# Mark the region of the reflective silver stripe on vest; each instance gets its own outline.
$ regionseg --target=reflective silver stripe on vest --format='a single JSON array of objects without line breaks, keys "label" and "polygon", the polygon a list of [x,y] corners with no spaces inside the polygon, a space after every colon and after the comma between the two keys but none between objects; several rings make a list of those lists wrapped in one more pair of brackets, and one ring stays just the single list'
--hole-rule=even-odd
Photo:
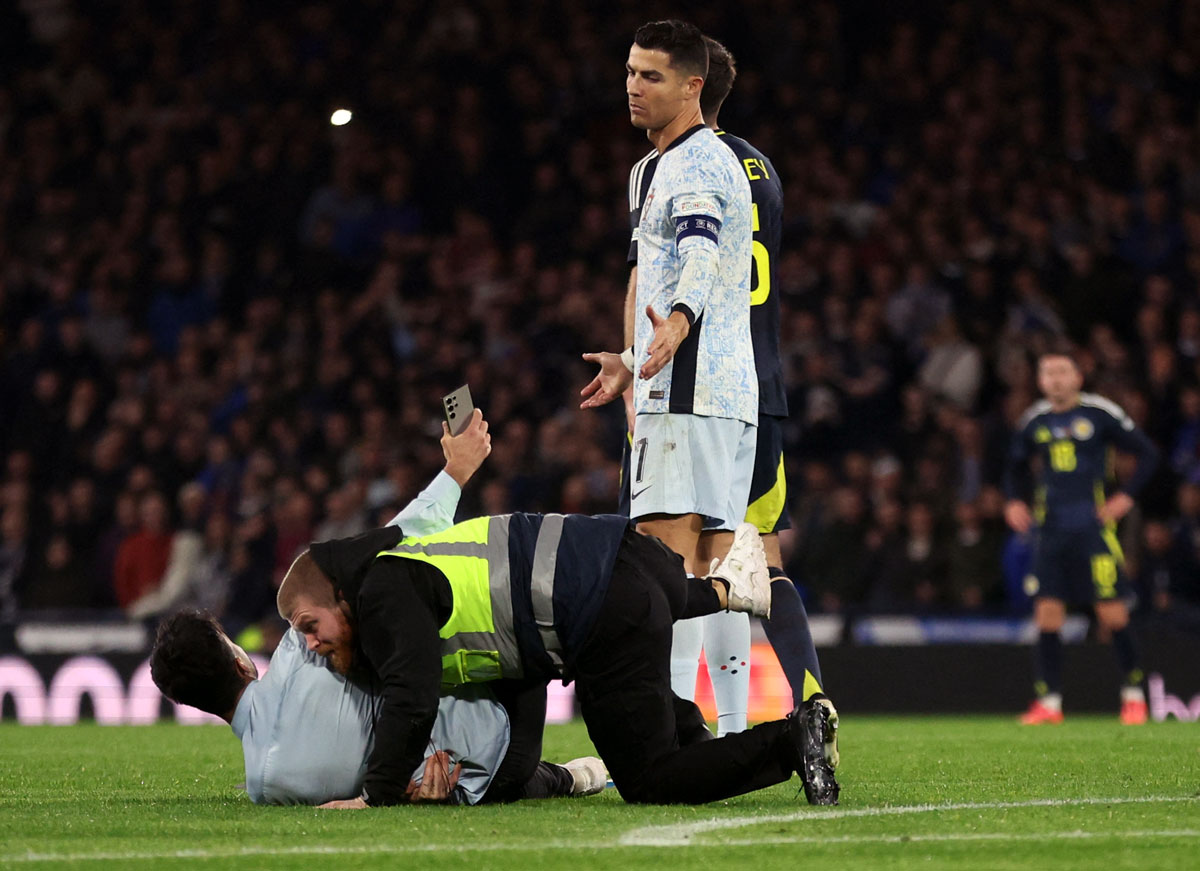
[{"label": "reflective silver stripe on vest", "polygon": [[522,677],[524,672],[523,665],[515,633],[510,576],[509,537],[509,516],[492,516],[489,520],[489,586],[493,618],[504,676]]},{"label": "reflective silver stripe on vest", "polygon": [[553,595],[557,553],[562,534],[565,516],[560,514],[546,514],[543,519],[536,541],[531,572],[531,596],[533,613],[544,648],[557,669],[561,672],[563,661],[563,652],[561,643],[554,626]]},{"label": "reflective silver stripe on vest", "polygon": [[509,516],[493,516],[489,519],[488,543],[483,545],[472,542],[440,542],[421,545],[399,544],[387,552],[401,556],[406,552],[448,556],[475,556],[487,560],[489,572],[488,582],[494,629],[494,633],[460,633],[442,641],[442,654],[447,655],[459,650],[495,650],[499,653],[503,677],[519,678],[523,676],[523,665],[516,639],[511,596],[508,540],[509,536]]}]

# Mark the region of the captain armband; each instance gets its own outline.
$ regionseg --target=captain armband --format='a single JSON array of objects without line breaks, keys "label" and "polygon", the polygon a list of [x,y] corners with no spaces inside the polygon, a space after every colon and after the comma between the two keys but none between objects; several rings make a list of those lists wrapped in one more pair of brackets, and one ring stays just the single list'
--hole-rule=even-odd
[{"label": "captain armband", "polygon": [[697,214],[680,216],[676,218],[676,245],[691,237],[698,237],[709,240],[714,244],[718,243],[722,222],[718,219],[709,215]]}]

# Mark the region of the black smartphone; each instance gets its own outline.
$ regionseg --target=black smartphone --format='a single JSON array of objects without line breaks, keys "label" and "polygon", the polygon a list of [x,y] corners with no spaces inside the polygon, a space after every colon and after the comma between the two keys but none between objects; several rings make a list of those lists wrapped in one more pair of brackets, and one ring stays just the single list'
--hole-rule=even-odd
[{"label": "black smartphone", "polygon": [[451,435],[458,435],[470,422],[474,409],[473,403],[468,385],[465,384],[443,397],[444,413]]}]

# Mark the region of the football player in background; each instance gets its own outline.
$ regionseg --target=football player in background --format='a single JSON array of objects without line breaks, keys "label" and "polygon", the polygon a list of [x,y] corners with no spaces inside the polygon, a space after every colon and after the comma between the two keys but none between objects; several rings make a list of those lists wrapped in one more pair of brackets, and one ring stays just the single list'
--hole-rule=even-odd
[{"label": "football player in background", "polygon": [[[1134,506],[1134,496],[1152,476],[1159,451],[1118,405],[1098,395],[1082,392],[1083,375],[1071,354],[1055,351],[1043,354],[1038,361],[1038,386],[1045,397],[1025,412],[1013,439],[1006,477],[1006,521],[1018,533],[1034,532],[1034,557],[1026,591],[1034,597],[1034,617],[1039,634],[1035,649],[1036,698],[1020,721],[1028,725],[1062,722],[1062,629],[1068,604],[1091,605],[1100,625],[1109,631],[1122,675],[1121,722],[1128,724],[1144,724],[1147,713],[1136,643],[1129,625],[1128,585],[1122,552],[1116,536],[1116,524]],[[1137,465],[1133,475],[1109,496],[1104,491],[1113,448],[1136,455]],[[1038,459],[1037,487],[1033,487],[1030,462]]]}]

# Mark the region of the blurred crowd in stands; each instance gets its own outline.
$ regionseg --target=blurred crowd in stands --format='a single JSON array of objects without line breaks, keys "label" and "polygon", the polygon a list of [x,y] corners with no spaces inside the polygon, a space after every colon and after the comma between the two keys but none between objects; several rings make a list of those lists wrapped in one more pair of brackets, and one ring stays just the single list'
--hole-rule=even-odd
[{"label": "blurred crowd in stands", "polygon": [[[383,523],[440,468],[440,396],[466,381],[492,426],[495,451],[463,497],[462,512],[614,510],[624,421],[620,408],[580,412],[577,392],[592,375],[582,351],[619,348],[628,238],[627,172],[649,145],[627,122],[623,64],[636,25],[674,10],[653,2],[549,0],[301,2],[42,2],[0,10],[0,620],[42,610],[117,609],[144,620],[187,600],[214,609],[236,633],[273,613],[274,587],[300,547]],[[1032,364],[1039,349],[1065,335],[1077,344],[1090,389],[1119,402],[1164,451],[1164,464],[1120,533],[1143,610],[1185,615],[1200,612],[1200,116],[1200,1],[915,3],[748,0],[696,10],[698,24],[733,50],[742,72],[720,121],[770,155],[786,187],[786,227],[777,277],[789,387],[789,568],[815,612],[1022,613],[1028,544],[1004,529],[999,486],[1013,423],[1036,398]],[[333,128],[329,112],[345,105],[352,123]]]}]

